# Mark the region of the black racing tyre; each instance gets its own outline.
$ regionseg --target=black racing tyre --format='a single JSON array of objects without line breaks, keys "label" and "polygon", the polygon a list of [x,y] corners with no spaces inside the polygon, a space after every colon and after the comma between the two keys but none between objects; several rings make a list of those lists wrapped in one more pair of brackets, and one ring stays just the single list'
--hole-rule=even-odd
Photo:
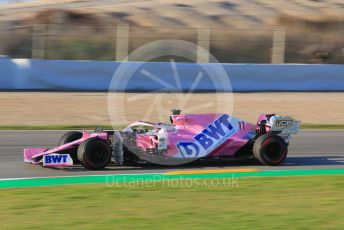
[{"label": "black racing tyre", "polygon": [[74,141],[79,139],[82,138],[82,132],[72,131],[65,133],[60,139],[59,141],[59,145],[63,145]]},{"label": "black racing tyre", "polygon": [[253,154],[256,159],[263,164],[272,166],[279,165],[284,161],[287,155],[288,151],[288,146],[285,142],[280,136],[267,133],[258,137],[254,144],[253,149]]},{"label": "black racing tyre", "polygon": [[[83,134],[81,133],[83,132],[71,131],[66,133],[60,138],[59,142],[59,146],[62,145],[75,141],[81,138],[82,138]],[[77,153],[77,147],[76,147],[69,150],[62,152],[64,153],[68,153],[71,157],[72,158],[74,163],[76,163],[78,162]]]},{"label": "black racing tyre", "polygon": [[97,170],[102,169],[108,165],[111,159],[111,149],[108,143],[107,144],[104,140],[97,138],[89,138],[91,139],[86,139],[78,148],[77,155],[78,159],[86,169],[93,170]]}]

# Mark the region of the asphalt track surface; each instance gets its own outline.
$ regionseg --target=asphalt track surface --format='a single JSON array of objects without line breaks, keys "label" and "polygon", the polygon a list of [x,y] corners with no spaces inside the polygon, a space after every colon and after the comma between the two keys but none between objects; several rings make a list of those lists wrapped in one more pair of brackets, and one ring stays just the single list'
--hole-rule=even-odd
[{"label": "asphalt track surface", "polygon": [[243,168],[270,169],[271,170],[285,169],[344,168],[344,130],[303,130],[298,134],[293,136],[289,148],[289,153],[287,158],[283,165],[274,167],[264,166],[252,160],[248,161],[205,162],[200,162],[187,165],[175,166],[151,166],[137,167],[121,166],[123,167],[110,166],[104,170],[98,171],[88,171],[77,165],[67,169],[54,169],[44,168],[40,166],[27,164],[23,162],[23,149],[26,147],[45,147],[50,148],[55,147],[61,135],[67,131],[0,131],[0,178],[18,178],[41,177],[66,176],[86,175],[107,174],[158,173],[175,170],[206,169]]}]

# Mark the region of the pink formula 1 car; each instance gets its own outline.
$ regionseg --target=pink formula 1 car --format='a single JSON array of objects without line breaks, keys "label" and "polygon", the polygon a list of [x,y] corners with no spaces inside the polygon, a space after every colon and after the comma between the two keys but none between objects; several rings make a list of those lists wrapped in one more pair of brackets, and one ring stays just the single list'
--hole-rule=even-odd
[{"label": "pink formula 1 car", "polygon": [[238,159],[253,158],[266,165],[279,165],[285,160],[288,150],[288,145],[291,135],[298,132],[300,122],[295,120],[288,116],[283,116],[272,114],[263,114],[259,116],[257,123],[254,125],[226,114],[217,113],[201,114],[179,114],[179,111],[173,110],[174,114],[170,116],[171,124],[142,122],[134,122],[122,131],[103,131],[97,128],[94,133],[72,131],[65,134],[60,141],[60,146],[52,149],[40,148],[28,148],[24,150],[24,161],[33,164],[41,164],[46,167],[69,166],[76,164],[82,164],[85,168],[93,170],[101,169],[112,163],[119,165],[126,165],[134,163],[150,163],[167,165],[182,164],[201,159],[220,159],[234,158]]}]

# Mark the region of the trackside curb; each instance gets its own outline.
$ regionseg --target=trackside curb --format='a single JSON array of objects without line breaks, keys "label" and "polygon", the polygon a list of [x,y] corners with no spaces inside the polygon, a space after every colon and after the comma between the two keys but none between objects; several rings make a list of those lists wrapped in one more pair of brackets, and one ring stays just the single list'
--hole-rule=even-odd
[{"label": "trackside curb", "polygon": [[89,184],[103,184],[124,183],[128,183],[137,181],[144,182],[171,180],[196,179],[223,178],[257,177],[272,177],[295,176],[330,175],[344,175],[344,168],[335,168],[331,169],[305,169],[283,170],[273,170],[251,171],[244,171],[222,172],[219,173],[209,172],[191,174],[190,172],[183,173],[182,171],[178,171],[178,174],[174,174],[173,171],[165,173],[139,174],[122,174],[100,175],[75,176],[61,177],[31,178],[0,179],[0,188],[4,189],[7,188],[21,188],[47,186],[55,186]]}]

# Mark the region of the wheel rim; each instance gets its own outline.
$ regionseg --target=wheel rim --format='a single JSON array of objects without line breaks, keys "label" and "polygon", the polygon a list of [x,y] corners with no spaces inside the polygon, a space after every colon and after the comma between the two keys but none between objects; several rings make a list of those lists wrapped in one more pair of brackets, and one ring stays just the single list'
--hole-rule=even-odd
[{"label": "wheel rim", "polygon": [[93,164],[97,165],[102,164],[106,160],[107,156],[107,154],[108,150],[106,146],[102,144],[96,144],[98,145],[94,145],[94,147],[93,147],[91,152],[90,150],[89,158]]},{"label": "wheel rim", "polygon": [[266,159],[274,163],[278,162],[284,159],[285,153],[285,151],[282,145],[279,143],[275,141],[270,141],[266,143],[265,143],[263,151],[264,151],[264,155]]}]

